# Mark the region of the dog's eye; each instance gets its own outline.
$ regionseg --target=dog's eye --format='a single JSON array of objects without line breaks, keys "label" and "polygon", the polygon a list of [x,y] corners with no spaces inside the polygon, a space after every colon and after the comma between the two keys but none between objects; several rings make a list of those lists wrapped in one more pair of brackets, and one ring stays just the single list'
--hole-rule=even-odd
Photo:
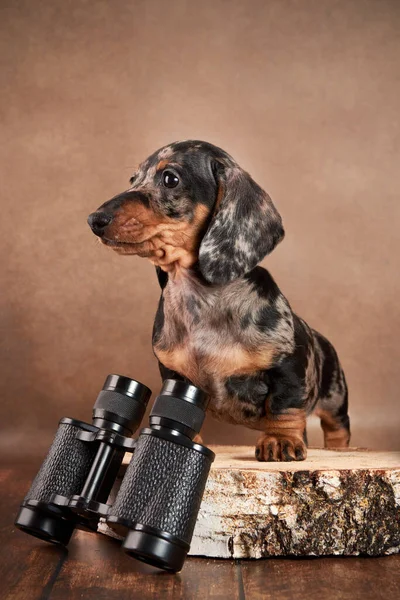
[{"label": "dog's eye", "polygon": [[168,188],[172,188],[176,187],[179,183],[179,178],[171,171],[166,170],[168,171],[164,171],[163,176],[163,182],[164,186]]}]

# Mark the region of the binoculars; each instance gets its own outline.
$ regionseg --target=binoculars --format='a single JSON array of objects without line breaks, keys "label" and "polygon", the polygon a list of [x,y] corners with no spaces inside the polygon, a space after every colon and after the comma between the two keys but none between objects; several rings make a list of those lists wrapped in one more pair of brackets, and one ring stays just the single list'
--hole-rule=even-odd
[{"label": "binoculars", "polygon": [[[215,455],[210,449],[193,441],[194,436],[200,431],[208,402],[208,396],[194,385],[171,379],[165,381],[150,414],[150,427],[141,430],[137,439],[131,437],[140,425],[151,394],[151,390],[139,382],[123,376],[113,374],[108,376],[93,408],[92,424],[69,418],[61,418],[56,435],[47,455],[22,504],[15,525],[25,532],[49,542],[67,546],[75,527],[96,531],[100,518],[124,538],[122,547],[129,555],[164,570],[175,572],[181,570],[189,549],[208,474]],[[118,474],[125,452],[133,453],[114,503],[108,505],[109,494]]]}]

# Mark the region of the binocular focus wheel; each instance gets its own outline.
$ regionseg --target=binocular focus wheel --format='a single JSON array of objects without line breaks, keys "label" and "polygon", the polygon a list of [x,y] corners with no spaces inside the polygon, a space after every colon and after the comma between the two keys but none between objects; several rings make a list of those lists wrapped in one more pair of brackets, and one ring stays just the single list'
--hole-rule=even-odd
[{"label": "binocular focus wheel", "polygon": [[74,523],[66,520],[58,516],[54,516],[37,509],[28,507],[22,507],[14,524],[22,530],[36,537],[49,542],[66,546],[69,542],[75,527]]}]

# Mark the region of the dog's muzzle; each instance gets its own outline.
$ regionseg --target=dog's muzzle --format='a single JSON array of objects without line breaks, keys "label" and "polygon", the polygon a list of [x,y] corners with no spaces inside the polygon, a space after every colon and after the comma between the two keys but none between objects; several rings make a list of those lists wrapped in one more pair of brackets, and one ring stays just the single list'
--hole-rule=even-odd
[{"label": "dog's muzzle", "polygon": [[113,216],[109,214],[102,212],[98,211],[89,215],[88,219],[88,223],[92,230],[95,235],[102,237],[104,234],[106,227],[110,224],[113,219]]}]

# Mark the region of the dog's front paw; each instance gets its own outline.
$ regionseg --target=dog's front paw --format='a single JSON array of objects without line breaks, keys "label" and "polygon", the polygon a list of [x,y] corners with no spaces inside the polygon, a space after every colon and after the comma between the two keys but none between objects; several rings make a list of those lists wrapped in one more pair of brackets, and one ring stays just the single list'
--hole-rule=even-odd
[{"label": "dog's front paw", "polygon": [[270,462],[283,461],[297,461],[304,460],[307,455],[307,448],[305,444],[301,439],[280,435],[263,434],[259,439],[256,446],[255,454],[257,461],[266,461]]}]

